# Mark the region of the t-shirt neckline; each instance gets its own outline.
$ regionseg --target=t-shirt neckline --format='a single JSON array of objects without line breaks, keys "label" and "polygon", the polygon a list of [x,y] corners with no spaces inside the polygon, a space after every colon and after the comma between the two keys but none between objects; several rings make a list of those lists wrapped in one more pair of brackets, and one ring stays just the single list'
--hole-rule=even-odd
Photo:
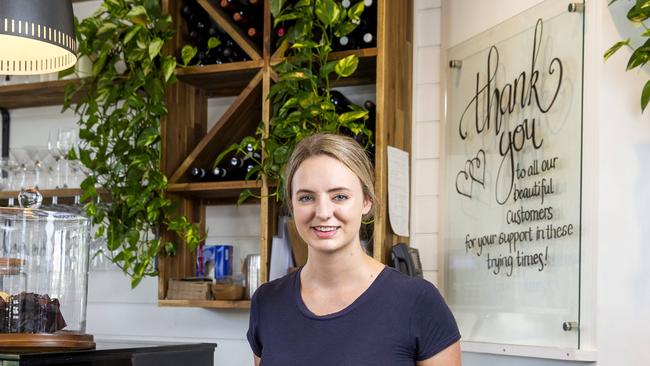
[{"label": "t-shirt neckline", "polygon": [[357,307],[368,299],[372,297],[373,293],[376,292],[380,284],[387,275],[389,266],[384,266],[384,267],[366,290],[349,305],[346,307],[336,312],[320,316],[315,314],[307,307],[302,298],[300,288],[301,290],[301,285],[300,274],[303,267],[296,271],[293,283],[293,290],[297,307],[302,313],[304,315],[309,318],[319,320],[327,320],[337,318],[345,315],[353,311]]}]

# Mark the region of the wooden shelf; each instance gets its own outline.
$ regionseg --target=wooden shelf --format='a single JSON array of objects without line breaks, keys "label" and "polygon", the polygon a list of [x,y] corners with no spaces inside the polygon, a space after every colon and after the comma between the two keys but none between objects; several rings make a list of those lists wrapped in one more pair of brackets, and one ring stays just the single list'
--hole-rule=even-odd
[{"label": "wooden shelf", "polygon": [[16,84],[0,86],[0,107],[8,109],[24,108],[45,106],[62,105],[64,100],[64,95],[66,86],[72,83],[78,83],[79,79],[66,79],[62,80],[28,83]]},{"label": "wooden shelf", "polygon": [[222,182],[211,182],[189,183],[181,183],[169,184],[167,191],[181,194],[185,196],[208,199],[213,198],[217,198],[238,197],[241,191],[245,189],[250,189],[258,195],[262,185],[261,181],[224,181]]},{"label": "wooden shelf", "polygon": [[218,97],[239,95],[242,91],[261,69],[263,66],[263,60],[249,61],[210,65],[185,67],[176,69],[176,75],[179,80],[199,88],[207,92],[208,97]]},{"label": "wooden shelf", "polygon": [[[72,188],[70,189],[53,189],[39,190],[42,196],[46,198],[53,197],[71,197],[80,196],[83,194],[83,190],[76,188]],[[0,199],[4,199],[17,198],[20,192],[18,191],[0,191]]]},{"label": "wooden shelf", "polygon": [[250,300],[226,301],[228,300],[159,300],[157,305],[164,307],[196,307],[207,308],[230,309],[250,309]]}]

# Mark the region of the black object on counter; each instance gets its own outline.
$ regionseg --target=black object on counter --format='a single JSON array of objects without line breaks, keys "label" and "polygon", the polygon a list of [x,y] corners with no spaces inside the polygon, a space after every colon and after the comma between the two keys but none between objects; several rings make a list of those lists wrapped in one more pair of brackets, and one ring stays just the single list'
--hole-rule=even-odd
[{"label": "black object on counter", "polygon": [[123,343],[104,343],[98,342],[96,350],[49,352],[22,352],[10,353],[6,351],[0,351],[0,365],[30,366],[53,365],[84,366],[174,366],[181,365],[204,366],[212,366],[214,362],[214,351],[217,345],[213,343],[152,345],[153,344]]}]

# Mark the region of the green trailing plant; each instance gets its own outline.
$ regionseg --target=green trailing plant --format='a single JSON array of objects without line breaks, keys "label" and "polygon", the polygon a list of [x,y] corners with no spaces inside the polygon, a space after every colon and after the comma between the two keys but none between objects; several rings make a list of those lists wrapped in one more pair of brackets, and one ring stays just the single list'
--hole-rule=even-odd
[{"label": "green trailing plant", "polygon": [[[283,61],[273,67],[277,75],[277,81],[270,89],[269,96],[272,108],[268,134],[262,122],[258,128],[255,135],[244,138],[240,143],[232,145],[218,156],[215,165],[234,150],[244,155],[246,146],[250,144],[257,150],[263,151],[263,158],[248,174],[247,178],[260,172],[278,183],[274,195],[280,201],[284,178],[284,168],[292,151],[297,143],[304,138],[318,132],[343,133],[356,136],[365,135],[367,141],[371,141],[372,133],[363,123],[368,117],[368,111],[357,105],[351,105],[349,111],[339,114],[335,110],[335,106],[330,100],[330,79],[335,78],[344,78],[353,75],[358,65],[358,56],[352,55],[336,60],[330,60],[329,56],[332,51],[332,42],[338,37],[349,34],[356,28],[364,9],[363,1],[359,1],[346,10],[341,6],[340,1],[328,0],[300,0],[290,3],[283,0],[271,0],[270,4],[275,26],[285,22],[293,24],[278,42],[287,46]],[[241,203],[253,194],[248,189],[240,193],[239,202]]]},{"label": "green trailing plant", "polygon": [[[175,58],[162,53],[163,45],[174,36],[171,16],[162,13],[159,0],[104,0],[98,10],[90,17],[76,24],[79,57],[88,57],[93,63],[91,77],[83,78],[80,85],[70,85],[66,92],[64,109],[73,109],[79,117],[79,148],[69,152],[70,159],[77,159],[90,174],[81,184],[86,212],[96,227],[96,235],[106,237],[108,250],[107,256],[132,279],[132,287],[137,286],[144,276],[156,275],[155,258],[161,251],[171,255],[174,251],[174,243],[161,241],[160,230],[166,229],[175,232],[192,247],[196,247],[200,239],[198,228],[183,217],[175,217],[173,204],[165,195],[167,178],[160,168],[161,154],[160,120],[167,112],[165,101],[165,87],[174,82]],[[96,186],[103,186],[111,196],[110,204],[100,203]]]},{"label": "green trailing plant", "polygon": [[[642,29],[641,37],[645,39],[644,43],[639,46],[632,46],[630,38],[617,42],[605,52],[604,59],[606,60],[622,48],[627,47],[631,49],[632,53],[629,58],[626,68],[626,71],[645,66],[650,60],[650,29],[645,25],[645,21],[650,17],[650,0],[636,0],[627,12],[627,19]],[[645,84],[642,90],[640,102],[642,111],[644,112],[650,100],[650,79]],[[618,0],[611,0],[608,5],[611,5]]]}]

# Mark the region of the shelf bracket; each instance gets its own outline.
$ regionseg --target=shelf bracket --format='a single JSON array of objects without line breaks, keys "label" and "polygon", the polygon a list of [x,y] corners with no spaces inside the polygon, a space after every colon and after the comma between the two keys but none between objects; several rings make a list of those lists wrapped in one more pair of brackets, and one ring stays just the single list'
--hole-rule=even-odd
[{"label": "shelf bracket", "polygon": [[9,157],[9,152],[10,130],[10,115],[8,110],[0,107],[0,112],[2,116],[2,134],[1,153],[1,157]]}]

